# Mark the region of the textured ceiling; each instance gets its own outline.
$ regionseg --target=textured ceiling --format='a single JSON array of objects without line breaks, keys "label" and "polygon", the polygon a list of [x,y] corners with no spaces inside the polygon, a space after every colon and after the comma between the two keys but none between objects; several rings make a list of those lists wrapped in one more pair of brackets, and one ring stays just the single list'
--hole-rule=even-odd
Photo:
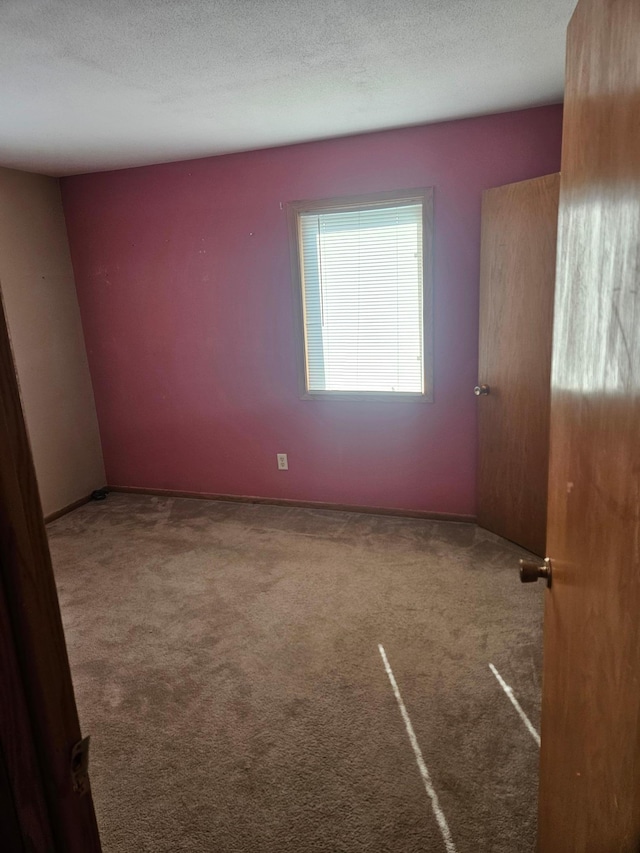
[{"label": "textured ceiling", "polygon": [[281,0],[2,0],[0,7],[0,164],[57,175],[196,157],[480,114],[562,100],[565,29],[576,0]]}]

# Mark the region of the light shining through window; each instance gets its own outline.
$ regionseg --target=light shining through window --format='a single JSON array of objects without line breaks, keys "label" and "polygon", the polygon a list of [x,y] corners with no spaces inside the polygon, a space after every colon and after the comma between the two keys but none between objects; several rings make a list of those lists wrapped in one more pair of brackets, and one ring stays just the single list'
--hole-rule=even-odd
[{"label": "light shining through window", "polygon": [[424,393],[423,288],[423,206],[421,202],[410,201],[366,209],[318,210],[299,213],[299,225],[306,360],[307,387],[309,392]]}]

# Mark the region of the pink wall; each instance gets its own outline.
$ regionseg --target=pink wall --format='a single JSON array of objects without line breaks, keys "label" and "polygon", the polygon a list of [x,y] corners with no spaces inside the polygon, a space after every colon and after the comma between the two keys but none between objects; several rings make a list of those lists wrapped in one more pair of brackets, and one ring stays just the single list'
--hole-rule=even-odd
[{"label": "pink wall", "polygon": [[[481,190],[559,170],[562,107],[548,107],[472,119],[199,160],[62,179],[63,197],[109,484],[295,499],[466,514],[475,511],[476,401],[471,391],[476,382],[480,216]],[[280,202],[435,185],[435,403],[307,401],[298,398],[287,222]],[[276,452],[288,452],[290,471],[277,471]]]}]

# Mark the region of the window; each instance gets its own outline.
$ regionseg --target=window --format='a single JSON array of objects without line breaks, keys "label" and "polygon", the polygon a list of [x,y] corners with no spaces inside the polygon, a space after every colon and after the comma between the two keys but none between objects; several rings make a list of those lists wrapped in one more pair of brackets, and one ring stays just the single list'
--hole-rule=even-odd
[{"label": "window", "polygon": [[395,398],[431,399],[431,249],[432,189],[355,199],[296,203],[289,204],[296,292],[303,356],[301,362],[304,397]]}]

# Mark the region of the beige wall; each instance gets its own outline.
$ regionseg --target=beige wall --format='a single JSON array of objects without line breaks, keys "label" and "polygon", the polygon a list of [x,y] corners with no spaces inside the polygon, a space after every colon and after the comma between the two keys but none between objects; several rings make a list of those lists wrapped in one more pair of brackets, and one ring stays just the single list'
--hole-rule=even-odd
[{"label": "beige wall", "polygon": [[85,496],[106,483],[92,387],[89,373],[58,182],[53,178],[0,168],[0,282],[44,512],[47,515]]}]

